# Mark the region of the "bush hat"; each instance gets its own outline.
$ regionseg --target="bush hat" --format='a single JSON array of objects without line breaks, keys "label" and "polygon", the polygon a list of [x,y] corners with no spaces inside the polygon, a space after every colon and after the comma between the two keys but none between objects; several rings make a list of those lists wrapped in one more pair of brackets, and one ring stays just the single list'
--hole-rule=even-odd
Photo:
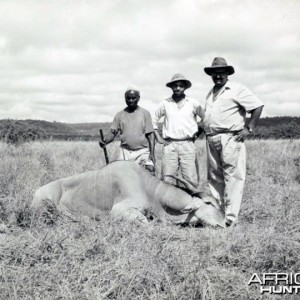
[{"label": "bush hat", "polygon": [[219,57],[215,57],[212,63],[212,66],[210,67],[205,67],[204,69],[205,73],[211,76],[214,70],[218,69],[222,69],[228,72],[228,75],[230,75],[234,74],[235,71],[233,67],[227,64],[225,58]]},{"label": "bush hat", "polygon": [[186,79],[184,75],[180,73],[176,73],[171,79],[172,80],[165,85],[170,88],[171,88],[172,84],[177,81],[184,81],[186,85],[186,88],[190,88],[192,85],[190,81]]}]

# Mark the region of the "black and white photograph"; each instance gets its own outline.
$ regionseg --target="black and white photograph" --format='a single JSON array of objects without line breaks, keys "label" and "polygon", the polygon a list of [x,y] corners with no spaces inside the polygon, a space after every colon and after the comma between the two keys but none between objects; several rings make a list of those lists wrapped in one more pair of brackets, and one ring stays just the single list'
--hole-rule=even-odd
[{"label": "black and white photograph", "polygon": [[0,0],[0,299],[29,300],[33,299],[66,300],[192,300],[249,300],[300,299],[300,116],[300,1],[296,0],[153,0]]}]

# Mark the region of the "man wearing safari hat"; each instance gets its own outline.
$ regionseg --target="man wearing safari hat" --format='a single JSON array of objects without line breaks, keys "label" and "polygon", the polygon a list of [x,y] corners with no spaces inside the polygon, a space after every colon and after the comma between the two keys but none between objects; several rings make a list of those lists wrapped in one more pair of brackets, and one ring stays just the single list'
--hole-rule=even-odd
[{"label": "man wearing safari hat", "polygon": [[[225,59],[221,57],[216,57],[213,61],[212,66],[204,68],[205,73],[212,77],[215,86],[208,93],[205,106],[204,129],[206,135],[208,160],[207,158],[208,182],[212,194],[225,206],[226,225],[230,226],[237,223],[242,197],[246,173],[246,151],[244,141],[253,131],[260,117],[263,107],[263,103],[244,86],[238,83],[232,82],[228,80],[228,76],[234,74],[235,70],[232,66],[228,65]],[[250,120],[246,123],[246,113],[250,113]]]},{"label": "man wearing safari hat", "polygon": [[[183,178],[195,185],[198,185],[199,181],[199,172],[198,168],[196,150],[194,142],[200,133],[198,130],[197,120],[197,116],[202,117],[203,113],[202,109],[197,101],[185,95],[185,90],[191,87],[191,82],[185,78],[185,76],[181,74],[175,74],[166,86],[172,89],[173,95],[162,101],[157,108],[153,117],[153,125],[156,138],[159,143],[163,144],[162,157],[162,180],[169,182],[173,182],[173,179],[164,176],[167,175],[171,175],[176,176],[180,169]],[[162,137],[158,130],[158,122],[163,116]]]},{"label": "man wearing safari hat", "polygon": [[140,90],[134,86],[127,87],[125,94],[125,100],[128,107],[117,113],[111,125],[110,130],[103,141],[101,139],[99,143],[102,148],[114,140],[118,132],[120,132],[121,138],[120,152],[118,159],[121,160],[132,160],[144,167],[154,175],[155,168],[154,167],[155,162],[154,149],[154,136],[151,116],[149,112],[138,105],[140,98]]}]

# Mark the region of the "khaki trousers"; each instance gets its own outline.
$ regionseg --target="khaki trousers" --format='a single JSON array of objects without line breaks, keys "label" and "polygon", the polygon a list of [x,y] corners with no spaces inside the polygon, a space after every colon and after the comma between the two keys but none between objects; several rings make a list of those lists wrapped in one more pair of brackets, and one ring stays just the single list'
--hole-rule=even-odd
[{"label": "khaki trousers", "polygon": [[228,133],[222,133],[212,136],[207,136],[207,161],[208,181],[211,192],[214,197],[219,200],[221,205],[224,205],[226,218],[236,222],[239,213],[242,197],[246,174],[246,150],[244,142],[236,142],[234,134]]},{"label": "khaki trousers", "polygon": [[199,184],[199,169],[197,160],[196,149],[195,145],[193,141],[171,141],[170,144],[163,146],[162,153],[162,180],[170,183],[174,183],[174,179],[164,176],[169,175],[178,176],[179,169],[183,178],[187,180],[192,182],[197,185]]}]

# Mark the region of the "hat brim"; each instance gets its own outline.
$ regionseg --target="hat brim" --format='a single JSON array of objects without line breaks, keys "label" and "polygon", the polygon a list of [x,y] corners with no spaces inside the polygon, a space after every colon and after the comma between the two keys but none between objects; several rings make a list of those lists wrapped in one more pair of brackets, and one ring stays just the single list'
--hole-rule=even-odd
[{"label": "hat brim", "polygon": [[174,82],[181,81],[185,82],[186,86],[186,89],[190,88],[192,85],[192,84],[189,80],[183,79],[177,79],[179,80],[175,80],[167,83],[166,86],[170,88],[172,87],[170,86],[172,86]]},{"label": "hat brim", "polygon": [[231,75],[235,73],[235,71],[233,67],[231,66],[214,66],[212,67],[208,67],[204,68],[205,73],[210,76],[212,75],[213,71],[218,70],[216,69],[220,70],[220,69],[224,70],[228,72],[228,75]]}]

